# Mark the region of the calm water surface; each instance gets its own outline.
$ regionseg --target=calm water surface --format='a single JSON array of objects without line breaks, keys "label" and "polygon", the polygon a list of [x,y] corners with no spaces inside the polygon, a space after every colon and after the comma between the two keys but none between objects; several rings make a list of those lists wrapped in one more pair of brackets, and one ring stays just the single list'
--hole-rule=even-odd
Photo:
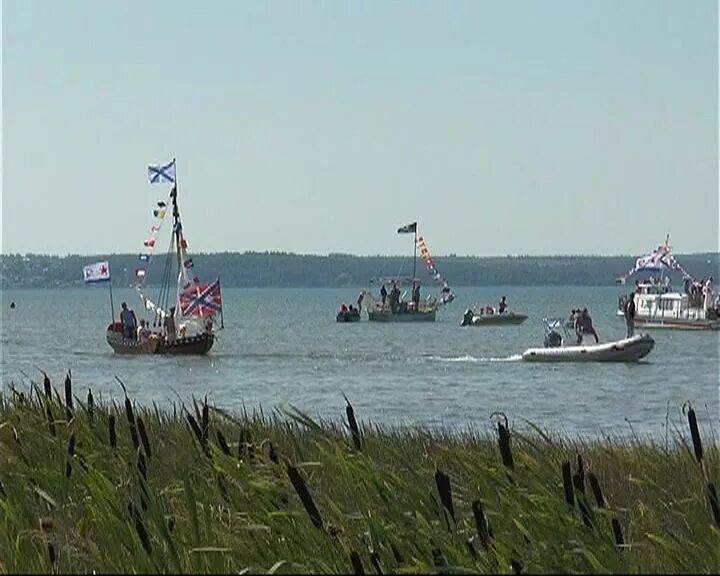
[{"label": "calm water surface", "polygon": [[[336,323],[334,316],[340,302],[355,302],[359,289],[223,289],[225,326],[207,357],[116,357],[105,341],[104,331],[111,318],[107,285],[60,290],[5,290],[2,295],[2,385],[5,392],[10,383],[27,387],[30,378],[41,379],[40,368],[46,371],[57,386],[71,368],[77,393],[84,396],[89,385],[96,396],[122,398],[115,374],[126,383],[129,392],[138,402],[165,404],[207,394],[215,404],[228,408],[299,408],[316,417],[339,419],[344,415],[343,392],[353,403],[360,419],[384,424],[488,428],[492,411],[503,411],[519,426],[524,418],[554,431],[592,436],[636,434],[664,438],[667,407],[671,424],[686,429],[678,408],[691,399],[703,424],[718,430],[720,391],[720,333],[654,331],[656,349],[640,364],[528,364],[517,359],[527,347],[542,345],[542,316],[567,316],[572,306],[588,306],[602,341],[624,336],[624,322],[614,316],[619,287],[555,287],[457,288],[455,301],[439,313],[437,323],[420,324]],[[530,316],[521,326],[459,328],[464,309],[477,303],[496,303],[504,293],[512,309]],[[122,299],[139,312],[141,303],[132,289],[114,289],[116,316]]]}]

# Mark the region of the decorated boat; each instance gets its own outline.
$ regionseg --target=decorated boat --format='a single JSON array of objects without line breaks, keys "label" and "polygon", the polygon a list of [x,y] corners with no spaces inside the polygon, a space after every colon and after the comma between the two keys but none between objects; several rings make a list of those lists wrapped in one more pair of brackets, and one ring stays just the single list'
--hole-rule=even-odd
[{"label": "decorated boat", "polygon": [[[224,327],[220,279],[202,282],[193,271],[194,265],[189,253],[178,202],[178,189],[175,160],[169,163],[161,166],[150,166],[148,170],[150,184],[172,184],[167,201],[159,201],[153,211],[154,219],[149,237],[144,241],[144,249],[139,255],[139,264],[135,271],[136,289],[146,314],[151,316],[146,323],[144,318],[139,321],[141,325],[134,334],[131,322],[123,322],[123,318],[134,317],[134,312],[122,310],[120,323],[113,321],[106,330],[106,340],[117,354],[148,354],[199,355],[206,354],[213,346],[216,336],[216,329]],[[172,222],[170,246],[164,260],[160,285],[157,298],[151,300],[145,287],[158,236],[169,211]]]},{"label": "decorated boat", "polygon": [[522,361],[534,362],[636,362],[645,357],[653,350],[655,342],[653,338],[646,334],[637,334],[631,337],[608,342],[587,344],[583,341],[578,343],[576,335],[568,332],[565,321],[558,319],[551,319],[543,318],[545,331],[544,346],[540,347],[527,349],[522,355]]},{"label": "decorated boat", "polygon": [[[439,273],[430,253],[425,239],[417,234],[417,221],[397,229],[399,234],[414,233],[413,276],[380,277],[371,279],[371,289],[363,292],[359,301],[360,308],[367,311],[369,321],[398,323],[434,322],[439,308],[453,301],[454,295],[450,289],[447,280]],[[421,279],[416,276],[416,265],[418,248],[434,283],[441,285],[440,294],[429,294],[423,299],[421,295]],[[379,287],[378,293],[373,295],[372,286]]]},{"label": "decorated boat", "polygon": [[[715,294],[712,277],[706,280],[698,280],[685,270],[672,254],[668,243],[669,236],[663,244],[649,254],[637,259],[634,266],[625,274],[616,279],[616,283],[624,285],[630,276],[646,274],[643,278],[637,280],[632,294],[635,302],[635,324],[646,328],[653,329],[720,330],[720,301]],[[624,317],[630,294],[619,295],[616,313],[617,317]],[[674,290],[671,284],[671,275],[673,271],[681,272],[683,280],[683,291]]]}]

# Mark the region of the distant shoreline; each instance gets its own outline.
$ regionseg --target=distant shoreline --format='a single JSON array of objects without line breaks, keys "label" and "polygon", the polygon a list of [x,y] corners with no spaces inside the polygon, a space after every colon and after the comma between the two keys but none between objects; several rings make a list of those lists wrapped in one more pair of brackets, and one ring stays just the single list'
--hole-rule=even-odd
[{"label": "distant shoreline", "polygon": [[[221,278],[223,287],[264,288],[341,288],[366,287],[371,278],[413,274],[412,256],[355,256],[339,254],[325,256],[248,252],[231,253],[193,254],[194,272],[202,278]],[[451,287],[516,286],[610,286],[633,266],[636,257],[622,256],[520,256],[472,257],[451,255],[433,257],[433,263]],[[159,285],[165,261],[164,255],[159,255],[148,265],[139,261],[137,254],[101,255],[90,256],[4,255],[0,258],[0,285],[1,289],[30,288],[61,288],[83,286],[82,268],[88,263],[105,260],[109,262],[114,286],[133,285],[137,268],[147,267],[147,286]],[[695,254],[675,254],[676,259],[696,278],[720,277],[720,253],[707,252]],[[422,258],[418,256],[415,274],[426,287],[434,284]]]}]

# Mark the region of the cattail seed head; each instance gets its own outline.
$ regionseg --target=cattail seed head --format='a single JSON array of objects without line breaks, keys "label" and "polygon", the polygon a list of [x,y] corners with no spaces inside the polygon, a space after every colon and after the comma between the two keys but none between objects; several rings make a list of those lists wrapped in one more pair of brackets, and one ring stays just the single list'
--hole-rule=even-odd
[{"label": "cattail seed head", "polygon": [[110,413],[108,422],[109,428],[109,439],[111,448],[116,449],[117,447],[117,440],[115,426],[115,416]]},{"label": "cattail seed head", "polygon": [[472,509],[475,521],[477,532],[483,546],[486,550],[490,548],[491,544],[491,538],[488,521],[483,509],[481,501],[479,499],[472,502]]},{"label": "cattail seed head", "polygon": [[321,516],[299,471],[294,467],[288,464],[287,467],[287,473],[289,478],[308,514],[313,524],[316,528],[323,529],[323,521]]},{"label": "cattail seed head", "polygon": [[357,575],[364,575],[365,573],[359,554],[356,551],[352,550],[350,554],[351,563],[353,568],[353,573]]},{"label": "cattail seed head", "polygon": [[574,507],[574,495],[572,482],[571,477],[571,470],[569,461],[562,464],[562,472],[564,492],[566,504],[570,507]]},{"label": "cattail seed head", "polygon": [[435,474],[435,479],[440,499],[444,507],[446,508],[455,523],[455,516],[452,498],[451,484],[450,481],[449,476],[439,469],[436,469]]},{"label": "cattail seed head", "polygon": [[698,463],[702,463],[703,455],[703,449],[696,416],[694,409],[690,407],[687,413],[688,419],[694,451]]},{"label": "cattail seed head", "polygon": [[88,392],[87,401],[87,407],[89,420],[92,424],[93,421],[94,415],[94,399],[91,391],[89,388]]},{"label": "cattail seed head", "polygon": [[143,448],[148,459],[152,456],[150,443],[142,417],[139,414],[136,419],[136,422]]},{"label": "cattail seed head", "polygon": [[44,376],[43,385],[44,383],[44,392],[47,399],[51,399],[52,395],[52,389],[50,380],[47,374],[43,372]]},{"label": "cattail seed head", "polygon": [[65,388],[65,394],[66,414],[68,422],[72,417],[73,404],[72,393],[72,386],[71,373],[69,369],[64,382]]},{"label": "cattail seed head", "polygon": [[597,478],[594,473],[590,472],[588,476],[589,482],[598,507],[603,509],[606,506],[604,497]]},{"label": "cattail seed head", "polygon": [[218,445],[223,453],[227,456],[231,455],[230,449],[222,432],[218,429],[216,430],[216,434]]},{"label": "cattail seed head", "polygon": [[712,511],[715,522],[718,528],[720,528],[720,504],[714,483],[708,483],[708,496]]}]

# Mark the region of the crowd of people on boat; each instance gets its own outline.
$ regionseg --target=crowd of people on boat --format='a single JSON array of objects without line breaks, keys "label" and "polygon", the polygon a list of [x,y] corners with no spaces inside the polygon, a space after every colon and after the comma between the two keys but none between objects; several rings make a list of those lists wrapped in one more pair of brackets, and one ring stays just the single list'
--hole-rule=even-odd
[{"label": "crowd of people on boat", "polygon": [[390,292],[388,292],[384,283],[382,285],[380,291],[382,309],[384,310],[387,303],[392,313],[418,312],[420,309],[420,282],[413,282],[412,298],[410,302],[403,300],[401,296],[401,292],[396,282],[393,282]]},{"label": "crowd of people on boat", "polygon": [[[159,330],[153,330],[150,326],[150,322],[143,319],[138,320],[133,309],[128,306],[126,302],[122,302],[121,307],[119,327],[122,331],[123,339],[136,342],[143,344],[153,339],[158,339],[164,341],[169,344],[174,344],[177,340],[185,337],[186,333],[186,325],[181,325],[179,329],[176,327],[175,316],[176,307],[170,307],[159,326]],[[209,316],[202,318],[202,328],[207,332],[211,332],[213,328],[213,318]]]}]

